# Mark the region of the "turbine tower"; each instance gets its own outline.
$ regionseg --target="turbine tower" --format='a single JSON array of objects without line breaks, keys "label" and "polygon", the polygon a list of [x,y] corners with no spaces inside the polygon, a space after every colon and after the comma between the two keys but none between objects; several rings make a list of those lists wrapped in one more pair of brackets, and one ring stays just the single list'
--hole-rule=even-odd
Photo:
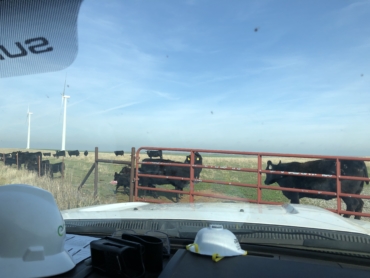
[{"label": "turbine tower", "polygon": [[28,130],[27,145],[27,149],[31,148],[30,147],[30,129],[31,119],[31,115],[34,113],[30,112],[29,111],[29,106],[28,109],[27,113],[28,123]]},{"label": "turbine tower", "polygon": [[65,146],[66,130],[66,117],[67,99],[68,99],[71,97],[66,95],[65,94],[66,80],[65,78],[64,91],[63,89],[62,100],[62,106],[64,102],[64,109],[63,122],[62,139],[62,145],[61,150],[63,151],[65,150]]}]

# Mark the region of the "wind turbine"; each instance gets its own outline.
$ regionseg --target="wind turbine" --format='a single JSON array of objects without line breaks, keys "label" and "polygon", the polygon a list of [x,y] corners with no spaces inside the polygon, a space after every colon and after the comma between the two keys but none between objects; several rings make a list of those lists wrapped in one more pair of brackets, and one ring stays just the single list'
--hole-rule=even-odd
[{"label": "wind turbine", "polygon": [[70,97],[70,96],[65,95],[66,82],[66,78],[65,80],[64,89],[62,95],[62,106],[64,102],[64,109],[63,122],[62,139],[62,146],[61,150],[63,151],[65,150],[65,146],[66,128],[66,117],[67,99],[71,98]]},{"label": "wind turbine", "polygon": [[27,149],[31,148],[30,147],[30,129],[31,119],[31,115],[34,113],[30,112],[29,111],[29,106],[28,109],[27,113],[28,123],[28,130],[27,145]]}]

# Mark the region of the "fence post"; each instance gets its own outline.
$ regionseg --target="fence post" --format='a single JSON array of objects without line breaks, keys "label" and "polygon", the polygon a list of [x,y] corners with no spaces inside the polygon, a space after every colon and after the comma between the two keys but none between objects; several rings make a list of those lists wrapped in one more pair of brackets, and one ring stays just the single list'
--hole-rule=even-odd
[{"label": "fence post", "polygon": [[336,176],[337,194],[337,213],[340,214],[339,212],[341,209],[341,200],[340,196],[341,192],[341,182],[339,177],[341,173],[340,161],[337,157],[336,162]]},{"label": "fence post", "polygon": [[85,177],[81,183],[78,188],[78,190],[80,190],[87,180],[95,167],[95,163],[93,163],[90,169]]},{"label": "fence post", "polygon": [[190,156],[190,183],[189,190],[190,188],[189,201],[190,203],[194,203],[194,194],[193,196],[194,190],[194,182],[193,184],[194,176],[194,167],[193,169],[194,161],[194,153],[195,152],[191,151]]},{"label": "fence post", "polygon": [[17,170],[19,170],[18,157],[18,153],[16,153],[16,158],[17,166]]},{"label": "fence post", "polygon": [[260,188],[261,184],[261,180],[262,174],[261,172],[262,168],[262,157],[259,153],[258,155],[258,163],[257,168],[258,166],[257,179],[257,203],[260,204],[261,202],[262,193],[262,189]]},{"label": "fence post", "polygon": [[134,200],[133,196],[134,192],[135,180],[135,165],[136,167],[135,158],[135,149],[136,148],[132,147],[131,152],[131,164],[130,179],[129,196],[129,202],[133,202]]},{"label": "fence post", "polygon": [[135,202],[138,196],[138,188],[139,182],[138,184],[139,177],[138,179],[138,174],[139,170],[138,172],[139,167],[138,163],[139,159],[139,150],[136,154],[135,159],[135,170],[136,168],[135,175],[135,181],[134,192],[135,190],[134,196],[134,200]]},{"label": "fence post", "polygon": [[[41,176],[40,169],[41,167],[40,156],[38,156],[38,176],[40,177]],[[18,158],[17,161],[18,163]]]},{"label": "fence post", "polygon": [[98,198],[97,197],[98,191],[98,147],[95,147],[95,167],[94,171],[95,169],[94,176],[94,199]]},{"label": "fence post", "polygon": [[61,170],[61,176],[64,181],[65,173],[65,168],[64,157],[62,157],[62,168],[61,166],[62,170],[61,168],[62,172]]}]

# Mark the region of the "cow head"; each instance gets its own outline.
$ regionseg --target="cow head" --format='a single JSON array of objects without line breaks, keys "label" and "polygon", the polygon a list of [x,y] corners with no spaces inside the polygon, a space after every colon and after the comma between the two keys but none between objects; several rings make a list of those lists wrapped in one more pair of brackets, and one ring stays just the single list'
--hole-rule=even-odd
[{"label": "cow head", "polygon": [[[202,156],[197,152],[195,152],[194,155],[194,160],[195,164],[203,165],[202,164]],[[189,154],[186,158],[186,159],[184,163],[186,163],[190,164],[191,158],[191,157]]]},{"label": "cow head", "polygon": [[[283,177],[282,175],[266,173],[266,178],[264,182],[265,185],[270,185],[274,183]],[[276,170],[280,170],[281,162],[280,160],[279,163],[280,164],[274,165],[270,160],[267,162],[267,166],[265,170],[272,170],[270,171]]]}]

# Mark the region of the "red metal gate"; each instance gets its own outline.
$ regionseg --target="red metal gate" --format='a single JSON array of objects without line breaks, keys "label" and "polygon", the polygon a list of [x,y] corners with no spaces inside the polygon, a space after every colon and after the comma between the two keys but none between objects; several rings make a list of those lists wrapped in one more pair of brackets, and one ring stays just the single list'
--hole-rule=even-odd
[{"label": "red metal gate", "polygon": [[[155,175],[143,174],[136,170],[135,179],[135,186],[134,201],[139,201],[165,203],[162,201],[138,197],[138,189],[145,190],[177,193],[189,195],[189,202],[194,203],[194,196],[202,196],[236,201],[247,202],[262,204],[280,204],[282,203],[262,200],[262,190],[274,190],[336,196],[337,204],[337,208],[328,210],[341,214],[356,215],[370,217],[370,213],[349,212],[341,209],[341,197],[345,197],[365,199],[370,199],[370,195],[347,194],[341,193],[340,180],[355,180],[370,181],[370,178],[365,178],[350,176],[341,176],[340,165],[341,160],[370,161],[370,158],[338,156],[304,155],[294,154],[270,153],[232,151],[198,149],[174,148],[140,147],[136,153],[136,169],[139,169],[139,165],[144,164],[150,164],[176,166],[183,167],[190,167],[190,178],[171,176]],[[275,171],[266,170],[262,169],[262,157],[284,157],[295,158],[318,159],[332,159],[336,161],[336,175],[318,174]],[[279,187],[262,185],[262,173],[281,173],[286,175],[297,176],[311,176],[317,178],[336,179],[337,187],[337,192],[331,192]],[[194,152],[205,153],[256,156],[257,160],[257,168],[219,167],[221,166],[199,165],[194,164]],[[233,182],[227,182],[218,180],[194,179],[194,168],[215,169],[223,171],[235,171],[257,173],[257,184],[252,184]],[[251,199],[228,196],[220,194],[215,194],[199,192],[194,191],[194,182],[210,183],[231,186],[237,186],[257,189],[257,199]],[[158,150],[176,152],[186,152],[190,153],[191,159],[190,164],[163,163],[161,162],[140,162],[140,151],[144,150]],[[159,178],[189,181],[189,191],[171,190],[160,188],[152,188],[139,186],[138,181],[140,177],[146,177]]]}]

